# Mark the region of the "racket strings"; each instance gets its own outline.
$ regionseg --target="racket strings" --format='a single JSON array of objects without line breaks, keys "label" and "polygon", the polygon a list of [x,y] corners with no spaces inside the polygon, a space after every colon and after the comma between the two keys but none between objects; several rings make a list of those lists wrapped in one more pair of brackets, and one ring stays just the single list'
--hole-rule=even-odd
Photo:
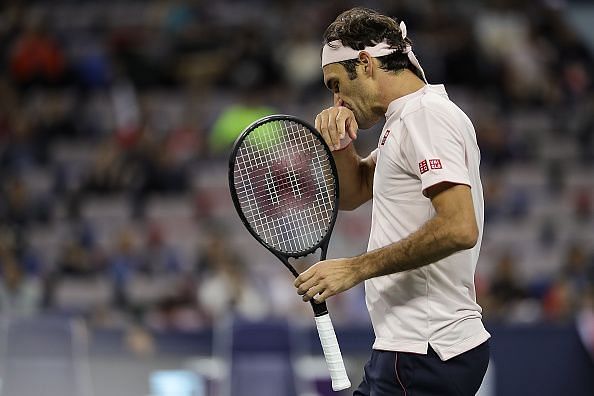
[{"label": "racket strings", "polygon": [[[273,226],[273,233],[269,234],[277,243],[283,243],[278,239],[279,234],[278,231],[284,231],[280,235],[286,237],[290,225],[283,221],[284,219],[277,219],[272,224],[259,222],[261,226],[267,227]],[[315,222],[318,224],[307,223],[297,218],[301,226],[309,231],[304,234],[302,232],[301,237],[311,237],[306,241],[312,245],[317,242],[314,237],[319,226],[323,226],[322,221]],[[292,189],[298,197],[302,195],[298,184],[294,183],[296,179],[295,175],[289,175],[289,180],[281,181],[278,186],[281,189],[286,188],[287,182],[291,184]],[[266,183],[271,194],[271,201],[275,204],[279,204],[278,197],[275,196],[277,192],[274,188],[274,185],[270,177],[266,177]],[[267,146],[267,148],[271,148],[285,157],[288,153],[287,147],[277,144],[273,147]],[[300,236],[295,233],[294,237],[286,240],[288,247],[292,250],[296,250],[300,249],[294,243]],[[298,139],[298,149],[306,149],[303,139]],[[288,208],[289,215],[295,215],[293,208]],[[276,135],[277,130],[267,131],[272,133],[271,137]],[[312,209],[307,209],[307,215],[312,215]],[[291,131],[295,133],[295,125],[291,125]]]},{"label": "racket strings", "polygon": [[246,137],[237,151],[234,173],[234,181],[239,203],[246,219],[254,231],[268,244],[285,253],[299,253],[317,246],[324,237],[333,219],[336,193],[334,176],[329,161],[328,154],[321,141],[304,126],[292,121],[285,120],[266,123],[255,129]]}]

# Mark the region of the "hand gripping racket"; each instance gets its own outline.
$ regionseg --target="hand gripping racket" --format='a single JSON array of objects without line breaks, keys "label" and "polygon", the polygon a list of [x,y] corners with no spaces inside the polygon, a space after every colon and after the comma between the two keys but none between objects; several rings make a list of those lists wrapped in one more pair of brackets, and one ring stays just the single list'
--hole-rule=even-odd
[{"label": "hand gripping racket", "polygon": [[[289,262],[289,258],[296,258],[308,255],[321,248],[321,260],[325,260],[329,242],[338,211],[338,196],[339,192],[337,172],[331,152],[318,132],[311,126],[292,116],[284,115],[272,115],[256,121],[244,130],[235,143],[229,162],[229,182],[232,199],[242,221],[254,238],[282,261],[296,278],[299,274]],[[343,390],[350,386],[333,326],[325,302],[319,304],[311,300],[317,328],[332,381],[333,391]]]}]

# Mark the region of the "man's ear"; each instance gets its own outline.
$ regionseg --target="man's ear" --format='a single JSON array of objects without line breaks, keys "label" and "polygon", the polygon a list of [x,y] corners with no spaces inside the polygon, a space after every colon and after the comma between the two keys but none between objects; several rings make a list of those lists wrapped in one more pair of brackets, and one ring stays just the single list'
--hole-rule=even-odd
[{"label": "man's ear", "polygon": [[364,73],[369,76],[372,76],[374,72],[374,66],[373,59],[369,53],[365,51],[361,51],[359,54],[359,58],[358,58],[362,66],[363,73]]}]

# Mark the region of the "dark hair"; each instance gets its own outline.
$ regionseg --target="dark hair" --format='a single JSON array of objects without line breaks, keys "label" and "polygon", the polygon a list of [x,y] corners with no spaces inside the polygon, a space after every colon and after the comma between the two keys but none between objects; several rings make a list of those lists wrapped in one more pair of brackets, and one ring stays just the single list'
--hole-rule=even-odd
[{"label": "dark hair", "polygon": [[[384,40],[397,51],[389,55],[378,57],[382,69],[389,71],[396,71],[408,68],[420,78],[423,78],[420,72],[410,61],[407,55],[403,52],[408,45],[412,45],[412,41],[407,37],[403,40],[399,24],[396,20],[371,9],[360,7],[355,7],[342,13],[329,25],[324,34],[324,45],[336,40],[340,40],[344,46],[348,46],[356,50],[362,50],[367,46],[372,46]],[[356,79],[355,66],[361,62],[357,58],[340,62],[348,72],[350,79]]]}]

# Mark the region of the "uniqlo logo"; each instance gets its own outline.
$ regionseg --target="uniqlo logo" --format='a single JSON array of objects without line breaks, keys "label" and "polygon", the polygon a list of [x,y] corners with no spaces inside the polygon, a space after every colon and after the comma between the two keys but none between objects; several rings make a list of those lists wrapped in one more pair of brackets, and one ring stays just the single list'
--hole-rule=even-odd
[{"label": "uniqlo logo", "polygon": [[385,143],[390,133],[390,130],[386,130],[386,131],[383,137],[380,145],[383,146]]},{"label": "uniqlo logo", "polygon": [[442,169],[442,167],[440,159],[430,159],[429,161],[429,165],[430,169]]},{"label": "uniqlo logo", "polygon": [[419,163],[419,165],[420,173],[423,174],[429,170],[427,160],[424,160]]}]

